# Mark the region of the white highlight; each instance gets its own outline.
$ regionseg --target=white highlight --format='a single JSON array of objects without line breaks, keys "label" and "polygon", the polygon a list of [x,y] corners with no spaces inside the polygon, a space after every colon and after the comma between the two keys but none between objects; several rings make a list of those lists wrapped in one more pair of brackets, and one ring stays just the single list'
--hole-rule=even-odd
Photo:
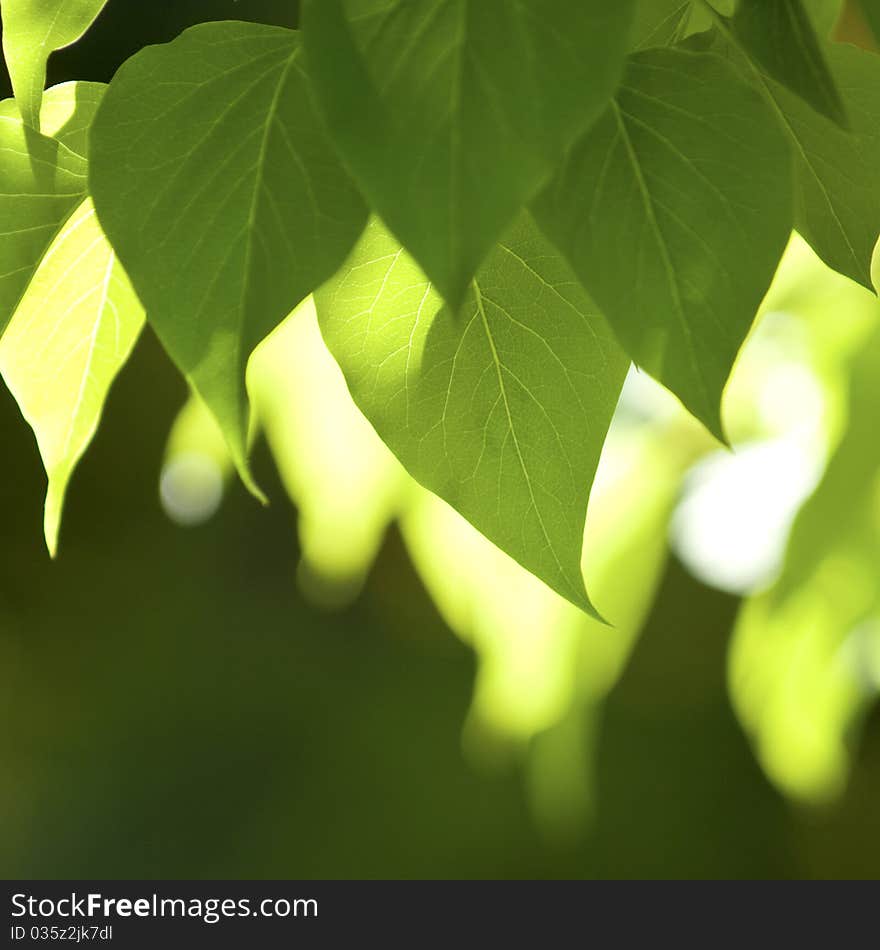
[{"label": "white highlight", "polygon": [[675,551],[691,572],[708,584],[733,593],[747,593],[767,585],[774,579],[781,565],[791,525],[800,506],[816,485],[822,469],[821,459],[800,438],[784,437],[739,447],[732,453],[723,450],[712,454],[694,466],[686,478],[684,496],[672,518],[671,539]]},{"label": "white highlight", "polygon": [[169,518],[176,523],[185,526],[194,526],[205,522],[213,516],[219,507],[223,493],[223,474],[219,465],[210,456],[197,452],[183,452],[168,459],[161,472],[159,491],[162,507]]}]

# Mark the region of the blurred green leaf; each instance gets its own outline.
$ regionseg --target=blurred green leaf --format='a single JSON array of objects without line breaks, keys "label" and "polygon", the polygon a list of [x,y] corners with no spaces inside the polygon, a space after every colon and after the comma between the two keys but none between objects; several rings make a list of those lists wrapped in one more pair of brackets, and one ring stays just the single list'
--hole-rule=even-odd
[{"label": "blurred green leaf", "polygon": [[309,298],[257,348],[248,367],[248,387],[285,488],[298,510],[297,524],[302,558],[298,579],[306,594],[325,605],[338,606],[352,599],[358,592],[379,548],[388,526],[398,513],[404,496],[411,490],[412,482],[351,399],[342,374],[320,335],[313,301]]},{"label": "blurred green leaf", "polygon": [[821,42],[829,38],[833,28],[839,17],[843,0],[803,0],[803,5],[815,31]]},{"label": "blurred green leaf", "polygon": [[858,0],[859,6],[876,41],[880,45],[880,0]]},{"label": "blurred green leaf", "polygon": [[526,756],[533,803],[543,827],[566,840],[588,820],[593,792],[591,770],[596,733],[572,726],[596,721],[606,697],[623,670],[653,600],[666,558],[665,530],[682,472],[690,458],[689,443],[675,425],[632,425],[618,414],[604,448],[587,513],[582,567],[587,586],[613,627],[583,614],[487,540],[445,503],[425,490],[414,493],[401,518],[401,530],[414,563],[440,613],[456,634],[476,651],[480,660],[473,702],[465,729],[466,747],[480,764],[503,761],[512,748]]},{"label": "blurred green leaf", "polygon": [[791,228],[789,152],[768,108],[719,56],[660,48],[634,54],[614,104],[570,153],[563,167],[533,206],[539,224],[569,259],[585,287],[593,295],[633,360],[669,387],[712,432],[721,438],[720,395],[736,356],[776,268]]},{"label": "blurred green leaf", "polygon": [[691,424],[682,411],[668,423],[628,424],[620,411],[616,417],[604,449],[587,514],[584,544],[583,571],[587,585],[613,626],[611,630],[582,615],[564,687],[568,689],[569,710],[547,730],[536,737],[529,751],[529,789],[537,816],[559,841],[566,841],[589,821],[597,791],[595,768],[606,699],[624,672],[655,599],[667,560],[666,530],[683,473],[706,441],[704,431]]},{"label": "blurred green leaf", "polygon": [[494,543],[576,605],[590,610],[580,571],[583,526],[590,486],[627,366],[603,320],[568,268],[525,215],[492,254],[475,280],[461,312],[451,313],[415,263],[375,219],[343,269],[315,296],[320,324],[329,348],[339,362],[356,403],[413,476],[452,505]]},{"label": "blurred green leaf", "polygon": [[815,573],[832,550],[852,544],[863,547],[870,566],[875,547],[880,556],[880,524],[877,519],[876,494],[880,472],[880,440],[874,438],[877,407],[880,403],[880,334],[875,332],[861,348],[852,366],[846,428],[830,461],[822,481],[802,510],[792,530],[783,571],[774,589],[772,600],[781,600],[791,595]]},{"label": "blurred green leaf", "polygon": [[472,277],[501,235],[552,171],[566,148],[596,119],[614,91],[622,69],[632,9],[632,0],[542,0],[434,0],[418,3],[389,0],[318,0],[304,4],[304,29],[312,74],[336,144],[373,206],[454,309],[462,302]]},{"label": "blurred green leaf", "polygon": [[876,438],[876,410],[880,396],[880,335],[875,331],[855,360],[849,398],[849,423],[818,487],[802,509],[792,529],[782,574],[772,588],[747,600],[738,619],[731,648],[730,678],[735,707],[757,746],[759,756],[770,776],[791,794],[811,800],[824,800],[840,792],[846,778],[851,732],[880,682],[874,661],[880,647],[880,520],[877,502],[880,483],[880,447]]},{"label": "blurred green leaf", "polygon": [[281,28],[232,22],[203,24],[188,30],[170,44],[144,48],[119,70],[97,115],[91,136],[95,144],[90,175],[97,212],[131,279],[166,350],[214,414],[229,443],[235,464],[246,483],[256,492],[247,464],[248,401],[245,386],[245,366],[252,349],[307,295],[334,272],[353,245],[366,219],[366,208],[335,155],[313,106],[303,65],[299,33]]},{"label": "blurred green leaf", "polygon": [[27,125],[40,131],[41,101],[46,78],[46,65],[50,53],[73,43],[83,35],[102,10],[108,0],[2,0],[3,53],[21,115]]}]

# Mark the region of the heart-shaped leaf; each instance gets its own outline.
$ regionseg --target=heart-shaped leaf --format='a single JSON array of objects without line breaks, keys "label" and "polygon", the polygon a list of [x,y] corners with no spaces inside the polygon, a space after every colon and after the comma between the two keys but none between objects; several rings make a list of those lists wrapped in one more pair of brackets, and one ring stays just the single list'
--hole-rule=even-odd
[{"label": "heart-shaped leaf", "polygon": [[602,111],[619,80],[626,51],[632,0],[401,0],[313,0],[304,5],[304,27],[311,72],[337,146],[374,208],[454,309],[461,302],[478,267],[523,206],[550,175],[565,150]]},{"label": "heart-shaped leaf", "polygon": [[451,312],[416,264],[375,219],[342,270],[315,296],[320,324],[328,346],[340,364],[356,403],[409,471],[421,483],[445,499],[488,538],[570,601],[589,611],[580,566],[585,513],[591,484],[628,364],[603,319],[559,256],[525,214],[491,255],[475,279],[460,312]]},{"label": "heart-shaped leaf", "polygon": [[[0,342],[0,372],[35,433],[48,478],[43,530],[49,550],[54,556],[57,546],[63,501],[72,472],[95,433],[110,386],[129,355],[145,318],[142,308],[97,221],[91,199],[85,198],[58,230],[40,260]],[[41,127],[67,148],[86,159],[88,128],[105,87],[91,83],[71,83],[49,89],[42,100]],[[0,114],[21,122],[8,100],[0,104]]]},{"label": "heart-shaped leaf", "polygon": [[533,206],[539,224],[567,256],[588,292],[595,298],[633,360],[669,387],[712,432],[723,438],[719,399],[735,358],[774,272],[791,229],[791,181],[788,148],[766,103],[719,56],[658,48],[633,55],[615,103],[570,153],[563,168]]},{"label": "heart-shaped leaf", "polygon": [[254,491],[246,460],[249,413],[245,385],[245,365],[253,348],[306,296],[334,272],[349,251],[366,221],[366,210],[357,190],[339,163],[313,107],[298,32],[252,23],[206,23],[186,31],[172,43],[144,48],[118,71],[97,114],[92,133],[95,148],[89,177],[99,218],[121,259],[166,350],[209,407],[224,432],[238,470]]}]

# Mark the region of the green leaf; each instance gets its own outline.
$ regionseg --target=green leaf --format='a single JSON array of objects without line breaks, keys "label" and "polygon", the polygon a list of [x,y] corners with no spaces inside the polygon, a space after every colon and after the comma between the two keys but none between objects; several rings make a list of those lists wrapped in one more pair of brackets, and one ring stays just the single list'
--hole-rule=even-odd
[{"label": "green leaf", "polygon": [[684,37],[692,14],[692,0],[638,0],[635,11],[630,47],[635,50],[671,45]]},{"label": "green leaf", "polygon": [[804,7],[817,36],[823,41],[829,37],[841,13],[842,0],[804,0]]},{"label": "green leaf", "polygon": [[[827,265],[873,291],[870,271],[872,254],[880,228],[880,182],[876,170],[880,163],[880,64],[875,55],[847,44],[825,44],[825,57],[843,99],[849,126],[844,130],[815,111],[783,85],[770,78],[734,46],[728,36],[727,46],[745,75],[761,91],[789,140],[794,162],[795,192],[795,226]],[[809,14],[817,24],[827,26],[836,4],[815,2],[809,3]]]},{"label": "green leaf", "polygon": [[0,372],[36,435],[48,478],[44,520],[45,538],[51,555],[55,555],[64,494],[74,468],[94,435],[110,385],[127,358],[144,321],[142,309],[97,222],[91,200],[85,200],[71,216],[46,253],[0,343]]},{"label": "green leaf", "polygon": [[[48,479],[43,531],[51,555],[56,553],[62,505],[71,474],[95,433],[110,385],[129,354],[143,322],[143,311],[97,222],[92,201],[86,197],[63,224],[40,259],[0,343],[0,372],[36,435]],[[48,90],[42,101],[41,128],[85,160],[88,129],[105,87],[95,83],[68,83]],[[22,125],[11,99],[0,103],[0,116]]]},{"label": "green leaf", "polygon": [[880,229],[880,62],[875,54],[842,44],[828,48],[828,58],[844,96],[850,127],[848,133],[817,114],[782,86],[771,81],[759,80],[792,146],[795,176],[795,226],[826,264],[869,289],[873,289],[870,271],[872,254]]},{"label": "green leaf", "polygon": [[634,54],[615,103],[570,153],[565,165],[534,205],[538,223],[570,260],[581,281],[600,306],[633,360],[670,388],[713,433],[721,437],[720,396],[734,360],[774,272],[791,228],[791,186],[788,150],[771,114],[760,98],[719,56],[660,49]]},{"label": "green leaf", "polygon": [[3,37],[3,51],[16,99],[24,122],[33,128],[40,130],[41,101],[46,77],[46,64],[50,54],[73,43],[83,35],[104,7],[106,0],[3,0],[2,9]]},{"label": "green leaf", "polygon": [[244,369],[251,350],[306,296],[332,274],[347,255],[366,221],[366,210],[355,187],[339,163],[312,105],[298,33],[281,28],[229,22],[203,24],[188,30],[170,44],[147,47],[123,65],[110,86],[92,129],[91,185],[99,218],[127,271],[166,350],[214,414],[229,443],[233,459],[245,482],[256,492],[247,467],[248,404]]},{"label": "green leaf", "polygon": [[19,116],[10,115],[7,103],[0,113],[0,223],[0,334],[4,330],[48,246],[69,216],[86,196],[86,160],[63,144],[23,125]]},{"label": "green leaf", "polygon": [[632,0],[424,0],[315,0],[304,5],[305,40],[318,95],[338,147],[372,205],[454,309],[462,301],[474,273],[521,208],[549,176],[565,150],[602,111],[619,80],[628,39]]},{"label": "green leaf", "polygon": [[41,110],[41,128],[44,134],[50,136],[84,158],[88,160],[88,135],[94,116],[106,90],[107,86],[103,83],[76,81],[56,85],[47,90],[44,95]]},{"label": "green leaf", "polygon": [[589,488],[628,364],[596,309],[561,259],[525,215],[493,252],[471,286],[461,312],[452,313],[415,263],[375,219],[343,269],[315,297],[323,336],[342,369],[356,403],[415,479],[450,503],[483,534],[571,602],[590,610],[579,566]]},{"label": "green leaf", "polygon": [[808,103],[820,113],[843,127],[848,124],[845,108],[824,58],[808,15],[800,0],[739,0],[734,16],[729,19],[717,15],[716,20],[722,32],[748,56],[757,67]]},{"label": "green leaf", "polygon": [[876,701],[877,685],[870,673],[872,642],[880,647],[880,535],[877,516],[877,487],[880,470],[880,443],[876,436],[877,405],[880,400],[880,335],[875,329],[863,343],[851,368],[846,426],[819,485],[800,511],[791,532],[784,565],[776,584],[745,601],[735,624],[731,650],[729,681],[735,708],[769,776],[791,794],[814,802],[828,799],[841,791],[849,764],[850,740],[870,702]]},{"label": "green leaf", "polygon": [[860,0],[859,5],[865,20],[877,44],[880,45],[880,0]]}]

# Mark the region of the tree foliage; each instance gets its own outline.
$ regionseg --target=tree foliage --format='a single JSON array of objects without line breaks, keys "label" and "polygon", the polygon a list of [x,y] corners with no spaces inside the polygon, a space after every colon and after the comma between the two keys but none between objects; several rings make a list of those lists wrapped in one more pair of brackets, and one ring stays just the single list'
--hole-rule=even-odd
[{"label": "tree foliage", "polygon": [[[49,478],[44,533],[54,553],[65,488],[99,421],[102,406],[146,319],[214,420],[243,479],[257,495],[247,459],[252,416],[245,375],[251,354],[299,305],[313,296],[321,331],[358,407],[412,479],[441,498],[510,558],[572,604],[597,617],[605,611],[585,590],[583,536],[591,490],[629,364],[660,381],[715,438],[729,441],[721,397],[794,228],[830,268],[869,289],[880,213],[880,55],[828,37],[840,5],[830,0],[303,0],[301,30],[234,22],[205,23],[131,57],[108,86],[77,82],[43,91],[48,55],[80,37],[104,6],[97,0],[3,0],[3,49],[16,97],[0,104],[0,371],[36,435]],[[284,373],[276,355],[271,373],[253,383],[270,412],[269,439],[282,444]],[[877,25],[877,4],[864,0],[864,21]],[[324,408],[317,390],[309,411],[319,419]]]}]

